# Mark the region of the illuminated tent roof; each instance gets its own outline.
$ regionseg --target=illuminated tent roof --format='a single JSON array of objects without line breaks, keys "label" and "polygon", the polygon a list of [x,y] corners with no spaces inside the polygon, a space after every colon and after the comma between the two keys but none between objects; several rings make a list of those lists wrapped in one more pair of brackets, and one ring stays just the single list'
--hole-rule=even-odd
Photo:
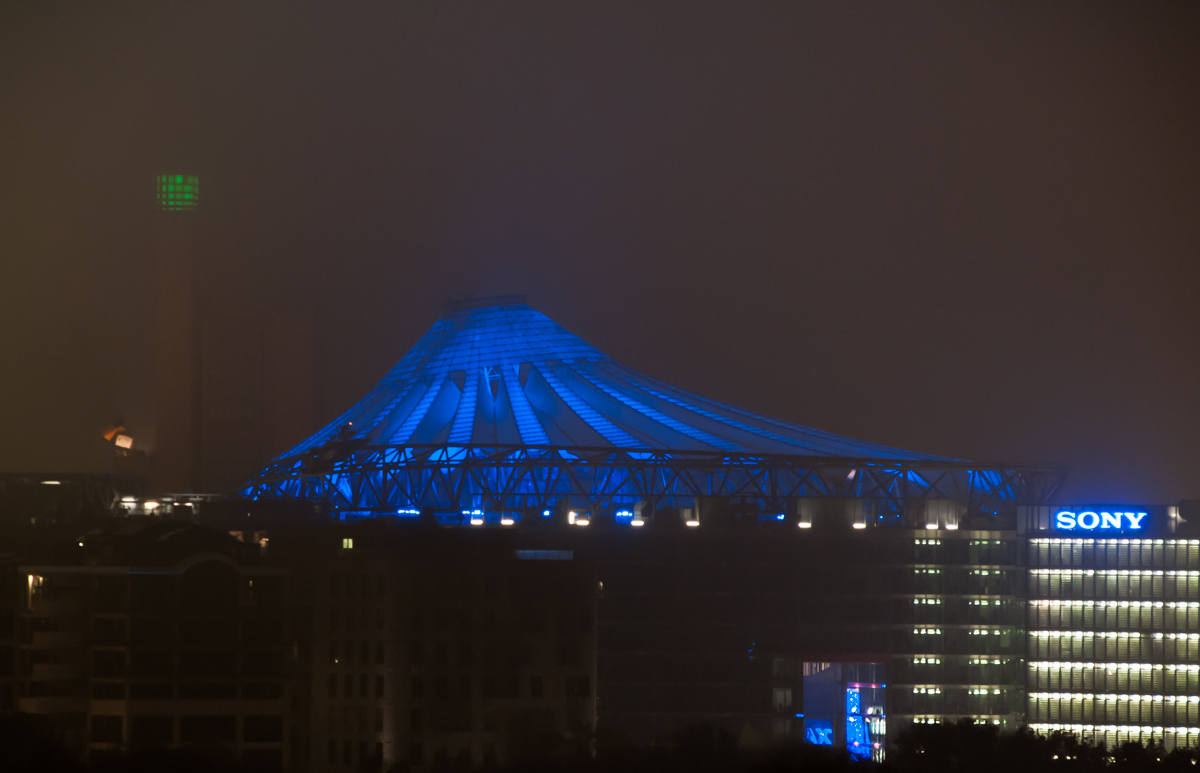
[{"label": "illuminated tent roof", "polygon": [[508,513],[566,505],[607,511],[647,502],[669,507],[692,507],[699,497],[718,497],[768,513],[794,512],[797,497],[869,498],[880,504],[875,518],[900,517],[911,501],[924,498],[955,499],[974,510],[992,508],[995,500],[1044,501],[1062,481],[1062,470],[990,468],[856,440],[785,422],[694,394],[629,369],[567,331],[517,298],[451,307],[365,398],[335,421],[272,462],[243,488],[240,495],[255,499],[297,499],[325,502],[342,517],[459,513],[475,508]]},{"label": "illuminated tent roof", "polygon": [[916,460],[935,460],[940,458],[851,439],[793,424],[702,397],[644,375],[622,365],[524,303],[510,302],[449,312],[434,325],[367,396],[338,419],[285,454],[292,457],[336,440],[360,440],[372,445],[442,444],[449,445],[509,445],[641,449]]}]

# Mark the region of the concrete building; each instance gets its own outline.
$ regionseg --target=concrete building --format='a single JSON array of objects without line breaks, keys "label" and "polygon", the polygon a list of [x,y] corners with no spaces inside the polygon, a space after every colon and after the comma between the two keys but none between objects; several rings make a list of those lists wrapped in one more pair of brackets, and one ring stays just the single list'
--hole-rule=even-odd
[{"label": "concrete building", "polygon": [[55,561],[43,563],[24,556],[14,576],[23,596],[18,619],[19,711],[44,717],[80,755],[92,759],[149,747],[197,747],[218,758],[247,761],[264,770],[290,769],[298,715],[293,709],[296,653],[285,645],[291,640],[288,573],[259,565],[258,547],[240,543],[227,535],[179,521],[140,518],[112,522],[85,535],[67,557],[61,539],[49,539]]},{"label": "concrete building", "polygon": [[563,759],[591,755],[595,722],[597,580],[593,566],[570,551],[522,548],[512,532],[464,535],[435,528],[382,522],[277,532],[270,538],[274,561],[303,573],[311,608],[307,669],[311,676],[311,726],[308,752],[311,771],[347,770],[373,764],[427,768],[492,766],[525,759]]}]

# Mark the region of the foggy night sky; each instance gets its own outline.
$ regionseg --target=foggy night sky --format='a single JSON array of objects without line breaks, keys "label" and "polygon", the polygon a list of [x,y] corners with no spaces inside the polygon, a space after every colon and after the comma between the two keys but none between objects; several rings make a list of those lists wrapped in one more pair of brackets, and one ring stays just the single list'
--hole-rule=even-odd
[{"label": "foggy night sky", "polygon": [[661,3],[625,3],[169,3],[122,7],[7,3],[0,12],[0,470],[108,471],[112,462],[98,435],[108,421],[123,416],[136,437],[151,434],[154,175],[169,172],[201,176],[204,291],[317,312],[318,418],[326,423],[367,392],[435,320],[447,295],[525,293],[533,306],[629,366],[696,392],[823,430],[907,448],[975,460],[1064,464],[1071,468],[1065,500],[1157,504],[1200,497],[1200,17],[1193,3]]}]

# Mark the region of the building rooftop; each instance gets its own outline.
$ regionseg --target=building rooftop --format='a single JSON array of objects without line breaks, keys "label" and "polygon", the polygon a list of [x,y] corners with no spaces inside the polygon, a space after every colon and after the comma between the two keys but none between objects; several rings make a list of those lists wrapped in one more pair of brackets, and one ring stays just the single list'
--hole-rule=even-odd
[{"label": "building rooftop", "polygon": [[516,298],[505,298],[500,305],[456,302],[364,399],[323,429],[283,455],[298,455],[334,440],[360,440],[372,445],[432,444],[645,449],[911,460],[941,460],[945,459],[845,437],[779,420],[701,396],[642,374],[623,365]]},{"label": "building rooftop", "polygon": [[644,501],[672,507],[693,507],[695,497],[730,497],[778,514],[796,497],[866,497],[888,500],[887,512],[900,513],[909,499],[944,498],[969,503],[997,500],[1044,501],[1060,485],[1064,471],[988,467],[854,439],[784,421],[693,393],[628,368],[515,297],[455,301],[370,393],[333,422],[274,460],[240,492],[251,499],[302,499],[326,502],[343,515],[418,514],[421,507],[466,512],[558,507],[627,508]]}]

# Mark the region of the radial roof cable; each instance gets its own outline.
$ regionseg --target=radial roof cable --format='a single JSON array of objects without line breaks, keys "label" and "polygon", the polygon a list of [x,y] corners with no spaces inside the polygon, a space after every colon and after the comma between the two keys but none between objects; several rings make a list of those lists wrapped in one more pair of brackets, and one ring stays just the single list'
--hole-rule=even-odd
[{"label": "radial roof cable", "polygon": [[[849,438],[820,430],[789,423],[691,393],[640,373],[633,372],[611,360],[600,365],[610,373],[619,377],[654,396],[711,419],[756,435],[805,449],[821,455],[831,455],[833,449],[817,447],[816,443],[826,442],[850,447],[844,450],[839,449],[839,455],[862,456],[881,458],[919,459],[942,461],[955,461],[949,458],[916,453],[869,442]],[[785,435],[760,427],[756,427],[734,418],[721,415],[696,403],[702,403],[771,425],[780,429],[804,435],[805,439]],[[691,403],[651,387],[651,384],[683,393]]]},{"label": "radial roof cable", "polygon": [[[883,450],[895,454],[895,450],[880,446],[865,448],[859,447],[867,444],[830,434],[820,437],[808,438],[790,437],[768,429],[751,425],[736,418],[722,415],[699,404],[703,402],[724,409],[732,409],[720,403],[685,392],[686,398],[696,401],[691,403],[649,386],[650,383],[662,383],[636,373],[644,382],[633,380],[626,372],[617,372],[615,368],[607,367],[608,371],[652,395],[685,409],[728,426],[782,443],[804,449],[815,454],[828,455],[832,454],[858,456]],[[850,449],[822,448],[815,443],[822,440],[851,445]],[[790,428],[806,435],[824,433],[812,433],[808,428],[796,426]],[[751,412],[738,410],[739,414],[757,419],[761,418]]]},{"label": "radial roof cable", "polygon": [[539,363],[534,365],[544,379],[567,405],[594,430],[612,444],[621,447],[645,447],[645,444],[635,439],[608,420],[567,387],[550,368]]},{"label": "radial roof cable", "polygon": [[530,445],[550,445],[550,441],[543,428],[537,419],[519,382],[517,367],[510,366],[501,366],[501,371],[510,405],[523,443]]},{"label": "radial roof cable", "polygon": [[445,380],[444,376],[439,376],[433,382],[409,415],[387,442],[394,444],[405,444],[412,435],[432,404]]},{"label": "radial roof cable", "polygon": [[[634,386],[643,390],[652,395],[685,409],[719,422],[760,436],[764,436],[777,441],[809,450],[816,450],[799,441],[761,428],[754,427],[738,420],[723,416],[695,404],[690,404],[665,393],[651,388],[645,384],[637,383],[623,374],[619,374],[626,381]],[[688,396],[699,400],[690,394]]]},{"label": "radial roof cable", "polygon": [[720,449],[732,452],[740,452],[746,449],[727,440],[715,436],[707,432],[690,426],[636,400],[594,377],[587,372],[575,371],[593,385],[615,399],[653,420],[687,436],[699,441]]},{"label": "radial roof cable", "polygon": [[321,445],[334,436],[339,428],[345,425],[351,415],[355,413],[359,406],[354,405],[331,423],[316,433],[290,449],[276,459],[283,459]]},{"label": "radial roof cable", "polygon": [[375,420],[367,430],[365,434],[369,435],[373,431],[389,418],[391,414],[411,392],[412,388],[412,384],[405,384],[385,406],[376,415]]},{"label": "radial roof cable", "polygon": [[468,372],[465,383],[464,391],[459,404],[448,439],[449,443],[469,443],[473,433],[480,372],[479,368],[473,368]]}]

